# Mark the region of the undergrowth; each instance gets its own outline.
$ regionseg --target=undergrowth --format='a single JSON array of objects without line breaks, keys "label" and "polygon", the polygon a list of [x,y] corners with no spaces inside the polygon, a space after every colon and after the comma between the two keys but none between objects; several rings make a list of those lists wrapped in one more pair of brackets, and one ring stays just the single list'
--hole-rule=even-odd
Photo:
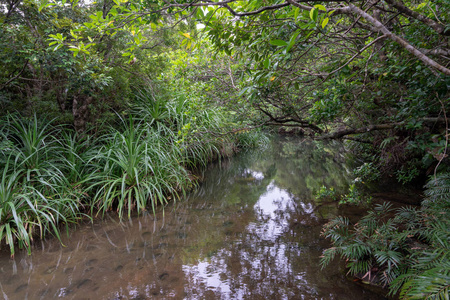
[{"label": "undergrowth", "polygon": [[[116,210],[120,218],[131,215],[132,211],[154,211],[158,205],[165,205],[170,199],[176,200],[195,184],[190,173],[193,168],[206,165],[211,160],[230,155],[240,148],[257,145],[259,140],[264,141],[264,136],[260,132],[245,133],[246,137],[231,133],[237,125],[230,122],[227,112],[220,108],[208,108],[180,96],[167,100],[155,100],[146,90],[138,92],[136,104],[128,115],[106,129],[104,133],[94,136],[78,136],[71,127],[59,125],[50,120],[40,120],[36,115],[28,120],[16,114],[1,119],[0,166],[3,171],[0,183],[0,244],[7,244],[13,257],[17,248],[25,248],[30,254],[33,238],[43,238],[49,233],[60,239],[61,226],[77,221],[84,216],[91,217],[99,213]],[[239,144],[240,140],[246,143]]]},{"label": "undergrowth", "polygon": [[323,235],[332,240],[332,246],[324,251],[321,261],[323,268],[338,255],[345,260],[350,274],[370,283],[389,288],[390,295],[397,295],[402,299],[449,299],[450,274],[450,173],[444,173],[430,179],[425,187],[425,198],[420,208],[406,207],[395,210],[388,204],[378,205],[356,224],[352,226],[347,218],[339,217],[331,221],[324,226]]}]

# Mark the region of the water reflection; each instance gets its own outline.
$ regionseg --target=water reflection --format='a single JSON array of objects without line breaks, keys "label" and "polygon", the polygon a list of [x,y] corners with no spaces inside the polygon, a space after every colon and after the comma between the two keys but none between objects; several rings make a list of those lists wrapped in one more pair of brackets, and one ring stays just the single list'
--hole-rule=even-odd
[{"label": "water reflection", "polygon": [[292,205],[292,200],[290,196],[286,191],[282,190],[275,186],[273,180],[267,187],[267,191],[260,197],[254,207],[256,217],[257,217],[256,221],[249,224],[247,231],[256,233],[261,240],[274,241],[279,235],[283,233],[283,229],[288,225],[288,218],[285,213],[285,212],[289,210]]},{"label": "water reflection", "polygon": [[167,207],[157,213],[138,217],[122,223],[113,217],[80,226],[70,233],[70,238],[63,236],[64,248],[58,242],[49,239],[33,250],[33,255],[19,254],[11,261],[6,251],[0,255],[0,292],[4,299],[296,299],[381,299],[344,278],[342,267],[335,264],[321,272],[319,265],[321,251],[329,244],[319,236],[321,228],[327,217],[337,213],[336,205],[317,206],[312,199],[312,193],[322,185],[345,186],[347,173],[342,156],[334,146],[316,145],[296,140],[279,141],[263,152],[246,153],[230,160],[225,160],[205,171],[203,184],[185,200]]},{"label": "water reflection", "polygon": [[[201,259],[196,263],[184,265],[183,268],[188,282],[186,290],[188,299],[208,298],[221,299],[308,299],[333,298],[340,295],[332,292],[338,287],[327,279],[328,275],[320,274],[317,268],[322,247],[316,247],[317,239],[321,245],[325,242],[319,238],[320,226],[310,227],[320,224],[319,219],[315,214],[313,203],[301,201],[288,191],[277,186],[275,176],[264,186],[265,191],[258,196],[257,200],[252,207],[254,219],[248,223],[244,231],[233,240],[228,240],[227,246],[217,251],[210,259]],[[245,169],[238,178],[257,178],[261,181],[264,177],[262,172],[249,169]],[[308,236],[302,235],[307,242],[303,243],[297,241],[299,231],[310,230],[316,241],[311,240]],[[341,274],[332,273],[338,275],[342,281],[348,284]],[[345,292],[347,296],[351,296],[353,291],[350,289]]]}]

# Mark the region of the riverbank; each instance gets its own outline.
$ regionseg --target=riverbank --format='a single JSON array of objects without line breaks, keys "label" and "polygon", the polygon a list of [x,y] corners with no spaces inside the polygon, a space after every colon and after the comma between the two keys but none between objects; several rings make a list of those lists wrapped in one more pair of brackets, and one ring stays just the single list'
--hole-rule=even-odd
[{"label": "riverbank", "polygon": [[3,169],[0,187],[0,243],[8,246],[12,257],[16,252],[17,247],[30,253],[33,240],[44,239],[49,233],[59,239],[62,227],[78,222],[82,217],[103,216],[107,211],[116,210],[121,218],[130,217],[132,211],[154,211],[155,207],[178,199],[195,185],[189,170],[223,156],[228,156],[242,148],[251,147],[265,140],[264,135],[258,132],[244,132],[240,134],[227,134],[230,130],[228,118],[225,111],[218,108],[199,108],[181,99],[175,99],[166,103],[157,116],[151,108],[140,107],[137,114],[119,118],[118,123],[106,126],[99,132],[78,134],[70,128],[51,121],[38,119],[36,115],[29,120],[16,115],[10,115],[1,120],[1,127],[0,164]]},{"label": "riverbank", "polygon": [[[344,160],[339,155],[339,143],[316,147],[315,142],[291,137],[273,139],[268,147],[242,152],[233,157],[210,164],[204,169],[202,182],[181,201],[169,203],[164,209],[157,207],[155,214],[147,213],[120,221],[115,213],[107,212],[104,219],[96,218],[93,223],[80,224],[69,235],[61,237],[64,246],[55,238],[36,243],[31,257],[22,252],[12,261],[7,253],[0,257],[2,291],[11,299],[19,298],[48,299],[56,298],[129,299],[232,299],[236,297],[257,299],[310,298],[358,299],[379,300],[383,298],[346,279],[344,266],[336,260],[329,268],[322,270],[320,266],[320,254],[330,243],[319,235],[326,220],[317,212],[314,192],[324,184],[345,188],[349,180]],[[339,207],[333,207],[334,216],[339,212]]]}]

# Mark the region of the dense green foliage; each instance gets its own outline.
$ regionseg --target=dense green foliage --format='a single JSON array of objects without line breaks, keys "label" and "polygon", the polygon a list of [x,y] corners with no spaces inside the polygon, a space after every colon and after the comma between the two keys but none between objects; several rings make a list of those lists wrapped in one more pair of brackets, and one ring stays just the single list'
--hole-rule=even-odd
[{"label": "dense green foliage", "polygon": [[334,219],[325,226],[323,235],[331,239],[334,246],[324,251],[321,264],[325,266],[337,255],[343,257],[347,262],[349,273],[369,282],[389,287],[392,294],[397,294],[400,290],[400,297],[407,299],[446,299],[449,293],[450,275],[450,221],[448,217],[450,210],[450,182],[448,172],[429,179],[426,189],[427,198],[419,209],[411,207],[404,207],[394,211],[389,204],[378,205],[356,224],[351,226],[347,218],[341,217]]},{"label": "dense green foliage", "polygon": [[286,126],[301,128],[302,132],[324,138],[341,138],[365,142],[355,149],[383,173],[394,176],[402,183],[407,183],[436,167],[445,156],[446,147],[445,120],[448,105],[450,72],[448,68],[449,6],[448,1],[385,0],[367,4],[357,1],[351,4],[314,1],[312,6],[304,1],[227,1],[226,5],[212,1],[102,1],[90,4],[79,1],[37,1],[9,0],[8,5],[2,7],[2,70],[0,96],[7,111],[13,107],[29,114],[36,110],[72,123],[78,132],[85,131],[92,124],[114,117],[110,110],[122,111],[135,102],[130,90],[140,84],[155,92],[177,93],[180,89],[205,102],[226,105],[237,113],[237,118],[258,125]]},{"label": "dense green foliage", "polygon": [[[2,109],[0,159],[2,170],[2,191],[0,223],[0,243],[6,242],[14,256],[14,243],[31,252],[31,242],[38,233],[42,239],[49,232],[59,237],[60,226],[100,212],[117,209],[119,216],[130,215],[133,210],[144,211],[178,198],[194,185],[192,170],[214,159],[230,155],[240,148],[252,147],[265,139],[257,132],[249,133],[236,117],[227,110],[214,105],[208,105],[209,99],[202,91],[212,88],[180,73],[180,68],[188,70],[184,62],[189,56],[176,44],[182,39],[177,31],[164,28],[171,20],[149,26],[133,27],[113,33],[101,33],[105,26],[88,25],[103,21],[116,10],[114,2],[106,1],[101,3],[30,1],[13,0],[0,7],[0,105]],[[181,23],[176,29],[190,28],[191,24]]]},{"label": "dense green foliage", "polygon": [[[445,115],[450,108],[448,98],[449,74],[444,75],[426,67],[397,43],[387,38],[378,30],[374,30],[368,18],[350,14],[341,6],[331,3],[326,5],[319,4],[309,7],[289,7],[267,10],[259,14],[237,17],[221,10],[212,17],[206,29],[216,49],[224,50],[244,63],[241,67],[241,91],[239,95],[245,98],[260,114],[258,122],[274,125],[285,125],[301,127],[307,133],[324,138],[339,138],[360,141],[356,150],[384,174],[396,176],[400,182],[407,183],[426,171],[431,171],[446,154]],[[442,49],[442,53],[448,53],[448,33],[438,33],[416,19],[416,13],[448,25],[450,7],[446,1],[435,1],[425,2],[405,1],[401,4],[408,6],[408,13],[392,1],[381,1],[366,8],[362,2],[357,4],[376,19],[389,24],[388,29],[405,40],[443,65],[448,65],[448,58],[438,55],[431,54],[431,49]],[[260,3],[249,1],[247,5],[232,7],[243,14],[266,5],[282,3],[277,1]],[[428,33],[427,39],[418,32]]]},{"label": "dense green foliage", "polygon": [[[87,3],[80,0],[7,0],[0,7],[0,104],[2,119],[0,153],[0,163],[3,168],[1,186],[0,240],[7,242],[14,254],[14,241],[29,249],[33,234],[58,233],[57,223],[75,222],[85,212],[104,212],[113,208],[128,216],[134,208],[142,210],[176,197],[192,184],[188,170],[235,151],[238,143],[243,147],[257,145],[262,139],[248,131],[254,127],[275,126],[320,139],[344,139],[363,164],[355,171],[356,181],[341,199],[342,203],[359,204],[369,199],[358,190],[367,183],[389,176],[404,184],[425,182],[426,175],[449,172],[448,144],[449,132],[448,124],[450,73],[450,2],[445,0],[320,1],[286,0],[169,1],[105,0]],[[437,274],[448,283],[446,270],[428,263],[435,258],[445,265],[448,249],[447,240],[438,233],[447,230],[446,177],[442,176],[427,185],[428,197],[420,210],[406,209],[394,213],[388,206],[378,207],[352,229],[344,217],[334,221],[324,229],[337,246],[326,251],[324,262],[338,254],[350,259],[350,272],[383,285],[389,285],[403,297],[449,294],[429,274]],[[323,187],[318,194],[324,198],[337,198],[333,190]],[[431,251],[420,254],[422,246]],[[435,195],[446,190],[442,197]]]},{"label": "dense green foliage", "polygon": [[255,141],[255,137],[224,134],[228,127],[227,117],[221,109],[201,107],[180,97],[165,101],[159,109],[166,113],[155,115],[154,105],[159,102],[147,98],[141,99],[147,92],[139,92],[140,101],[129,118],[97,135],[80,137],[74,130],[66,126],[56,125],[54,121],[40,120],[35,116],[30,119],[25,119],[17,115],[9,115],[2,120],[0,165],[3,171],[0,186],[0,242],[7,244],[14,256],[16,243],[30,252],[32,239],[38,234],[41,239],[49,232],[60,238],[60,225],[75,222],[85,215],[117,209],[120,218],[127,213],[128,218],[134,208],[139,212],[155,209],[156,205],[164,205],[171,199],[175,199],[195,184],[191,170],[213,159],[230,155],[240,147],[247,147]]},{"label": "dense green foliage", "polygon": [[62,148],[55,137],[63,129],[46,124],[39,124],[36,116],[30,120],[24,120],[17,116],[12,115],[2,121],[2,129],[1,134],[2,138],[1,161],[2,172],[1,199],[0,239],[8,244],[11,250],[11,254],[14,255],[14,242],[19,241],[19,247],[25,247],[30,251],[32,237],[38,229],[41,239],[49,230],[59,236],[57,224],[76,221],[81,215],[78,208],[81,194],[74,188],[65,173],[68,167]]}]

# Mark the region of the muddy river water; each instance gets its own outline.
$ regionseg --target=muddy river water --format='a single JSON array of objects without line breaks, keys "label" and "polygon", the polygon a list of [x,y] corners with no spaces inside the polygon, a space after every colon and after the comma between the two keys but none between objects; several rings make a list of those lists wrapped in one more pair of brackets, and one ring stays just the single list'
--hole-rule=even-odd
[{"label": "muddy river water", "polygon": [[112,213],[91,223],[80,224],[62,237],[63,246],[55,239],[50,238],[36,244],[30,257],[24,252],[18,253],[12,261],[4,248],[0,254],[0,299],[301,299],[384,299],[345,277],[343,266],[337,261],[322,270],[319,263],[321,253],[330,243],[320,235],[322,225],[329,219],[341,212],[336,204],[321,204],[314,201],[313,193],[323,185],[345,188],[348,183],[348,170],[339,145],[324,145],[292,138],[272,141],[268,148],[243,153],[208,167],[198,188],[183,199],[158,210],[156,214],[139,215],[121,223]]}]

